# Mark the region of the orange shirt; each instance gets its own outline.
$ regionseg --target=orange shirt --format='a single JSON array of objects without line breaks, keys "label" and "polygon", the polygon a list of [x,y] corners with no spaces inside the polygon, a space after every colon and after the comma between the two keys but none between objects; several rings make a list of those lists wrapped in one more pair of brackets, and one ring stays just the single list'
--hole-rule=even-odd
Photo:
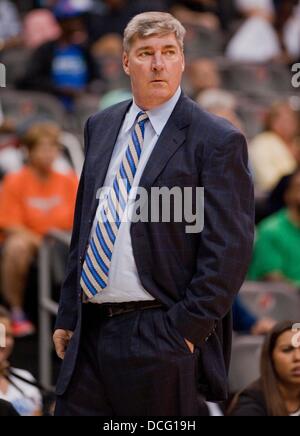
[{"label": "orange shirt", "polygon": [[78,185],[76,174],[64,175],[60,174],[53,171],[46,180],[41,180],[30,167],[26,166],[17,173],[9,174],[4,180],[0,193],[0,229],[4,230],[14,227],[22,226],[33,232],[42,236],[52,229],[58,229],[69,232],[72,228],[75,203]]}]

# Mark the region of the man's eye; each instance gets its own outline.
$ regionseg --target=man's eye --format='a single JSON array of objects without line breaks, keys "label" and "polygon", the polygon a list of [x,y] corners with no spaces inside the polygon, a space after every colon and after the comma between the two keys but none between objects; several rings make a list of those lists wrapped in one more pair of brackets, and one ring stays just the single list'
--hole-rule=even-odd
[{"label": "man's eye", "polygon": [[173,50],[169,50],[165,53],[168,55],[175,55],[175,51]]},{"label": "man's eye", "polygon": [[151,53],[149,52],[143,52],[139,55],[142,57],[146,57],[151,55]]}]

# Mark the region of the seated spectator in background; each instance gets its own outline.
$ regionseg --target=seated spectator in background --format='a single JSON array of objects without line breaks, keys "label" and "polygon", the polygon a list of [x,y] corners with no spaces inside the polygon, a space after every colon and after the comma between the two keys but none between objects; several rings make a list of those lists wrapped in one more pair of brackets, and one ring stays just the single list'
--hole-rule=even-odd
[{"label": "seated spectator in background", "polygon": [[219,16],[220,8],[217,0],[176,0],[171,12],[176,18],[186,25],[190,25],[203,27],[213,31],[219,30],[221,25]]},{"label": "seated spectator in background", "polygon": [[142,12],[153,11],[167,11],[167,6],[168,0],[134,0],[136,1],[128,0],[102,0],[101,4],[101,8],[97,5],[87,14],[87,22],[91,41],[94,42],[109,34],[116,34],[122,37],[127,23],[136,15]]},{"label": "seated spectator in background", "polygon": [[187,84],[189,88],[187,91],[191,98],[196,99],[199,95],[201,93],[207,90],[212,90],[221,88],[222,81],[219,70],[217,64],[214,60],[210,59],[202,58],[192,60],[188,66],[186,74]]},{"label": "seated spectator in background", "polygon": [[239,117],[237,113],[237,99],[230,93],[226,91],[219,89],[212,89],[203,92],[198,95],[197,101],[202,108],[220,117],[224,118],[231,123],[237,128],[243,131],[243,127],[242,122]]},{"label": "seated spectator in background", "polygon": [[[267,199],[267,210],[266,217],[276,213],[285,208],[286,207],[285,198],[285,194],[287,190],[291,180],[291,177],[294,173],[283,177],[275,188],[270,194]],[[300,152],[300,145],[299,147],[299,154]],[[300,163],[300,159],[299,157],[299,161]]]},{"label": "seated spectator in background", "polygon": [[243,392],[234,400],[230,413],[233,416],[266,416],[270,417],[283,416],[300,416],[300,340],[297,341],[296,333],[293,329],[293,322],[284,322],[275,326],[266,339],[262,352],[261,363],[261,379],[255,383]]},{"label": "seated spectator in background", "polygon": [[42,241],[43,236],[53,229],[68,231],[72,230],[74,208],[77,189],[77,179],[75,175],[62,175],[52,170],[52,166],[59,152],[59,129],[54,125],[47,123],[33,126],[29,131],[23,141],[28,150],[28,164],[20,171],[5,177],[0,195],[0,228],[4,233],[4,243],[1,266],[2,291],[5,299],[11,309],[14,335],[19,336],[24,336],[33,332],[33,326],[27,319],[23,310],[26,279],[33,260]]},{"label": "seated spectator in background", "polygon": [[264,132],[255,137],[249,147],[250,160],[253,168],[256,188],[263,193],[267,193],[274,189],[283,176],[290,174],[295,171],[300,161],[298,141],[299,133],[299,114],[293,110],[288,102],[282,102],[274,104],[267,117],[266,128]]},{"label": "seated spectator in background", "polygon": [[297,170],[290,178],[289,182],[286,187],[286,191],[284,194],[285,203],[287,208],[273,215],[260,223],[257,234],[253,257],[248,276],[249,280],[287,281],[295,285],[300,287],[300,188],[300,170]]},{"label": "seated spectator in background", "polygon": [[18,87],[22,89],[29,89],[46,92],[57,95],[65,106],[67,110],[72,110],[74,99],[86,91],[89,83],[97,76],[97,70],[95,64],[86,46],[87,36],[82,16],[75,11],[68,12],[57,9],[57,15],[62,31],[61,37],[57,40],[40,46],[33,54],[23,78],[18,81]]},{"label": "seated spectator in background", "polygon": [[189,12],[188,17],[191,23],[196,23],[196,25],[210,29],[215,29],[220,27],[220,23],[224,31],[229,30],[233,21],[236,17],[236,10],[234,0],[228,0],[224,1],[216,0],[171,0],[168,2],[170,7],[175,5],[175,8],[170,11],[175,13],[180,7],[183,12]]},{"label": "seated spectator in background", "polygon": [[226,53],[228,58],[235,61],[242,62],[266,63],[280,57],[282,53],[282,51],[278,35],[273,25],[275,18],[273,0],[236,0],[237,9],[245,16],[245,20],[242,25],[237,31],[229,43]]},{"label": "seated spectator in background", "polygon": [[130,88],[130,82],[127,75],[125,73],[122,65],[123,43],[121,36],[114,34],[107,34],[94,43],[91,49],[92,56],[97,64],[98,71],[101,71],[101,85],[98,81],[94,86],[95,91],[98,95],[100,90],[103,92],[120,88]]},{"label": "seated spectator in background", "polygon": [[98,41],[94,43],[91,49],[92,53],[95,58],[100,57],[104,57],[108,56],[122,58],[123,50],[123,42],[121,36],[116,34],[111,33],[106,35],[98,40]]},{"label": "seated spectator in background", "polygon": [[234,304],[233,309],[233,328],[236,333],[257,336],[264,335],[270,332],[273,328],[276,323],[274,320],[268,318],[260,319],[253,315],[243,303],[240,297],[237,297]]},{"label": "seated spectator in background", "polygon": [[300,0],[285,0],[278,3],[277,10],[275,26],[279,35],[280,40],[283,47],[284,48],[283,59],[286,63],[292,63],[300,59]]},{"label": "seated spectator in background", "polygon": [[20,43],[21,21],[16,7],[12,1],[6,0],[0,0],[0,52],[5,49],[10,48]]},{"label": "seated spectator in background", "polygon": [[46,9],[40,9],[36,10],[33,10],[26,15],[23,22],[23,40],[25,47],[31,49],[35,49],[44,44],[48,42],[57,40],[61,35],[61,29],[54,16],[52,12]]},{"label": "seated spectator in background", "polygon": [[42,412],[42,398],[38,389],[32,385],[35,381],[32,375],[26,371],[18,369],[12,368],[9,362],[10,357],[13,351],[14,345],[13,330],[10,316],[8,311],[0,306],[0,324],[5,327],[6,335],[6,348],[0,348],[0,399],[4,400],[10,403],[18,413],[23,416],[40,416]]}]

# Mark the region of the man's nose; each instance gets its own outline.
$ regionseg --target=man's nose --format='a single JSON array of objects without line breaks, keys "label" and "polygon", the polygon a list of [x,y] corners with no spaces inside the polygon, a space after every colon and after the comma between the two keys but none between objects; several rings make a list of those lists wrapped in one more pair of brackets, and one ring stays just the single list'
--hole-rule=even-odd
[{"label": "man's nose", "polygon": [[155,54],[153,58],[152,67],[153,71],[162,71],[164,69],[164,65],[163,60],[161,54]]}]

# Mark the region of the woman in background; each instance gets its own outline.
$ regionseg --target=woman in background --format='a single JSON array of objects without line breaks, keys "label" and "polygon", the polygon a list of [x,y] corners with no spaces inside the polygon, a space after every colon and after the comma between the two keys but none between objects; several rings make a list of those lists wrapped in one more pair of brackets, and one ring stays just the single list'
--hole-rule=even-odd
[{"label": "woman in background", "polygon": [[234,401],[229,412],[231,416],[300,416],[300,324],[297,331],[297,325],[290,322],[284,322],[277,325],[270,333],[266,339],[263,349],[261,361],[261,378],[239,395]]},{"label": "woman in background", "polygon": [[40,392],[34,385],[35,380],[31,374],[25,370],[15,369],[10,366],[9,359],[13,351],[14,345],[14,338],[12,332],[12,324],[9,313],[7,310],[0,306],[0,321],[1,331],[5,331],[5,348],[2,348],[0,343],[0,399],[10,403],[16,411],[22,416],[40,416],[42,412],[42,400]]}]

